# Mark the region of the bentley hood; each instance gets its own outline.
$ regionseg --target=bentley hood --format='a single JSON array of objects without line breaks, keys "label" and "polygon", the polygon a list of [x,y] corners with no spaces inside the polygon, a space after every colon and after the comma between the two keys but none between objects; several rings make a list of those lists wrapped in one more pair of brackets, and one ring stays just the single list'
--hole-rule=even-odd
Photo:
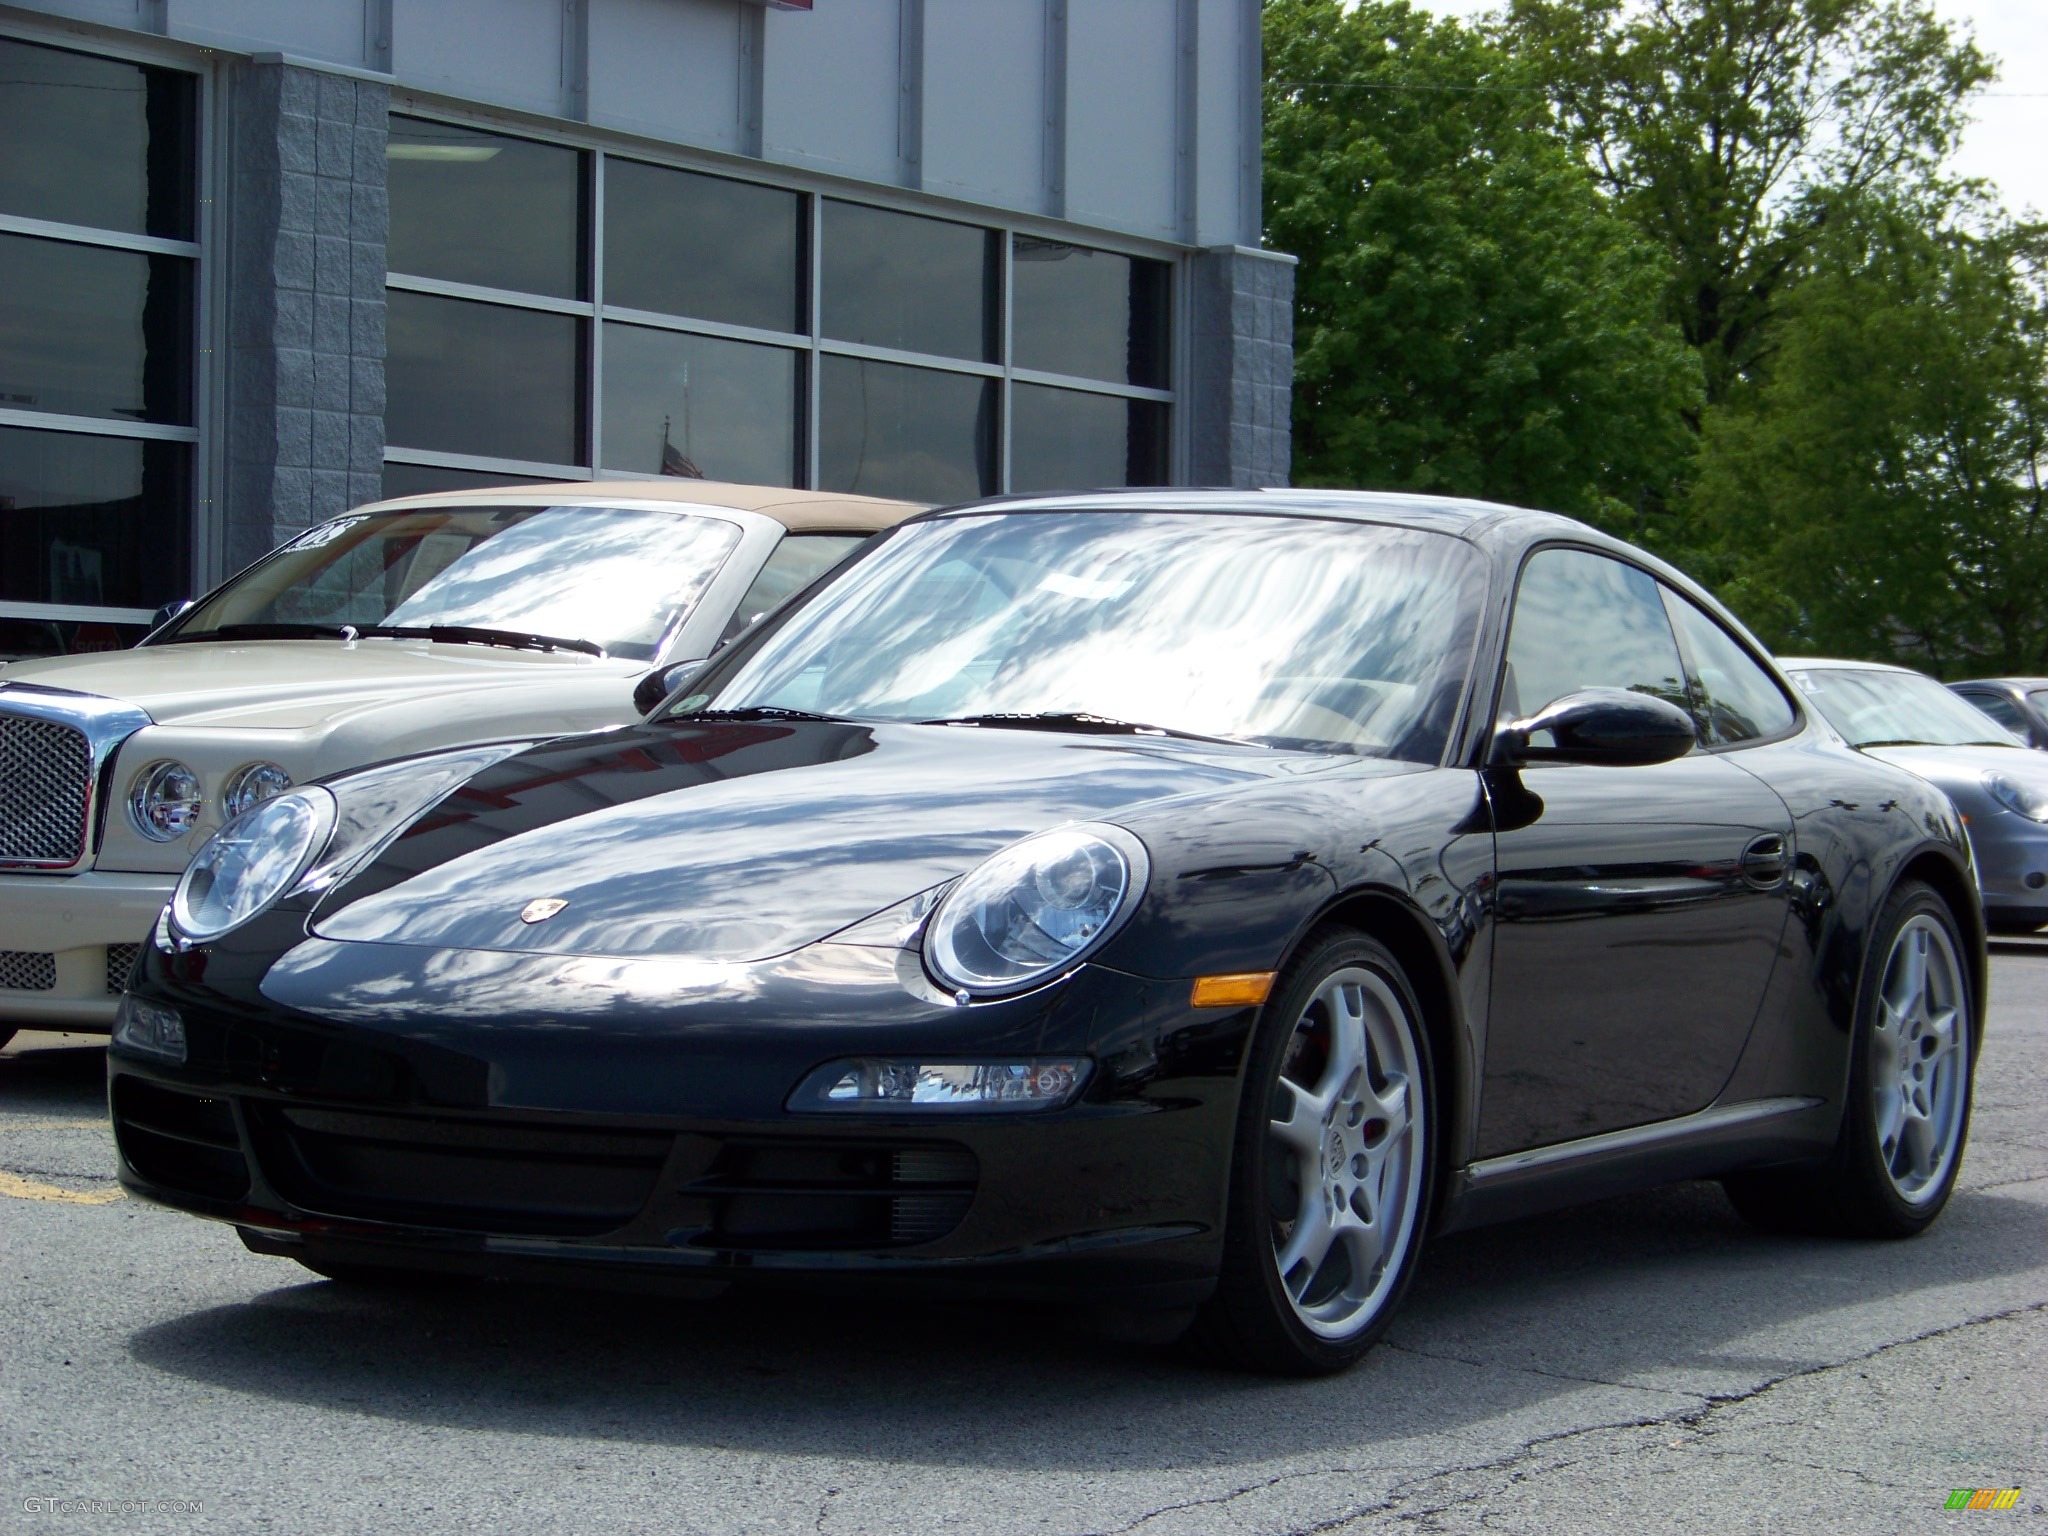
[{"label": "bentley hood", "polygon": [[119,699],[142,709],[158,724],[304,731],[394,700],[435,695],[448,696],[640,673],[646,664],[595,658],[576,652],[516,651],[504,648],[370,638],[348,644],[337,640],[282,640],[180,643],[0,664],[0,683],[32,684]]},{"label": "bentley hood", "polygon": [[725,963],[768,958],[817,941],[964,872],[990,852],[1030,832],[1174,796],[1196,795],[1334,761],[1149,738],[1071,736],[936,726],[801,722],[670,722],[541,745],[490,768],[443,801],[322,902],[312,928],[322,938],[440,948],[619,957],[679,957]]}]

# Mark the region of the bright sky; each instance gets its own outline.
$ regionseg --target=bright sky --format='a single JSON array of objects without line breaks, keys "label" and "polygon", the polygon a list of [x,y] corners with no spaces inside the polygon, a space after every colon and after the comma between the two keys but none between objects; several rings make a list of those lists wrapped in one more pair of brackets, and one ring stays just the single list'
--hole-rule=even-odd
[{"label": "bright sky", "polygon": [[[2048,216],[2048,0],[1934,0],[1935,9],[1946,19],[1975,31],[1979,46],[1999,60],[2001,76],[1976,103],[1975,120],[1965,137],[1956,165],[1963,173],[1990,179],[2001,191],[2007,206],[2016,212],[2029,208]],[[1416,0],[1421,7],[1445,14],[1469,15],[1495,9],[1497,0]]]}]

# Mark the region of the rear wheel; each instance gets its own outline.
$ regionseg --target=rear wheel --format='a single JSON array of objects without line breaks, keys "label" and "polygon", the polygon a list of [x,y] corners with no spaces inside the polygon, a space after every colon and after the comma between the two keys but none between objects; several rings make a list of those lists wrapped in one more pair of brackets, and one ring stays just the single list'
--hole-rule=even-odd
[{"label": "rear wheel", "polygon": [[1868,968],[1857,1012],[1847,1101],[1838,1142],[1826,1166],[1815,1171],[1749,1173],[1723,1180],[1731,1199],[1742,1216],[1770,1230],[1877,1238],[1909,1237],[1925,1229],[1944,1208],[1959,1171],[1970,1115],[1974,1061],[1974,1006],[1962,940],[1947,905],[1935,891],[1920,882],[1905,882],[1891,897],[1881,915],[1872,952],[1884,960]]},{"label": "rear wheel", "polygon": [[1356,1360],[1386,1328],[1415,1270],[1435,1175],[1432,1065],[1418,1003],[1397,959],[1377,941],[1349,930],[1330,930],[1313,941],[1280,978],[1254,1037],[1237,1127],[1223,1265],[1216,1294],[1197,1317],[1195,1340],[1226,1360],[1252,1369],[1303,1375],[1339,1370]]}]

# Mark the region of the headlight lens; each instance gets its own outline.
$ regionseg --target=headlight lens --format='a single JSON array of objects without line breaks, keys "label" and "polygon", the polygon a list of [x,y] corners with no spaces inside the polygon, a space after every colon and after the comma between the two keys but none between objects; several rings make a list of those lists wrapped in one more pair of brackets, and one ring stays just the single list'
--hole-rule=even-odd
[{"label": "headlight lens", "polygon": [[261,803],[293,788],[293,779],[284,768],[272,762],[259,761],[247,764],[235,770],[228,778],[222,791],[222,804],[226,819],[232,820]]},{"label": "headlight lens", "polygon": [[198,823],[203,804],[203,790],[196,771],[177,760],[160,760],[146,765],[137,775],[131,787],[130,806],[133,822],[145,837],[158,842],[172,842],[189,834]]},{"label": "headlight lens", "polygon": [[1078,825],[1035,835],[994,854],[947,893],[927,928],[925,952],[935,977],[952,990],[997,995],[1022,990],[1078,961],[1107,938],[1145,884],[1146,862],[1142,844],[1119,828]]},{"label": "headlight lens", "polygon": [[199,852],[180,880],[173,897],[172,912],[177,929],[188,939],[206,942],[250,920],[290,889],[325,845],[337,817],[335,799],[318,786],[291,791],[267,801],[217,832]]},{"label": "headlight lens", "polygon": [[1993,799],[2007,809],[2037,822],[2048,822],[2048,797],[2038,789],[2000,772],[1993,771],[1985,774],[1983,780],[1984,786]]}]

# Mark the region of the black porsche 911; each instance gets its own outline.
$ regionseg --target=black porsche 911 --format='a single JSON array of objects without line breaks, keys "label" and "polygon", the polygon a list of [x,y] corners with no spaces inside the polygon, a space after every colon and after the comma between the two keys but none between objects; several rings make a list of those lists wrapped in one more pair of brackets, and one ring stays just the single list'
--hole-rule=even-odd
[{"label": "black porsche 911", "polygon": [[108,1057],[122,1180],[134,1193],[237,1226],[247,1246],[343,1280],[624,1273],[683,1289],[862,1284],[1057,1298],[1181,1328],[1244,1365],[1300,1373],[1343,1366],[1385,1329],[1429,1234],[1676,1179],[1719,1177],[1742,1213],[1769,1228],[1905,1237],[1935,1219],[1958,1175],[1984,1006],[1983,926],[1959,818],[1924,780],[1846,748],[1719,605],[1669,567],[1571,520],[1499,506],[1377,494],[1156,491],[984,502],[910,520],[729,646],[639,723],[582,737],[437,753],[292,789],[228,825],[189,868],[131,982]]}]

